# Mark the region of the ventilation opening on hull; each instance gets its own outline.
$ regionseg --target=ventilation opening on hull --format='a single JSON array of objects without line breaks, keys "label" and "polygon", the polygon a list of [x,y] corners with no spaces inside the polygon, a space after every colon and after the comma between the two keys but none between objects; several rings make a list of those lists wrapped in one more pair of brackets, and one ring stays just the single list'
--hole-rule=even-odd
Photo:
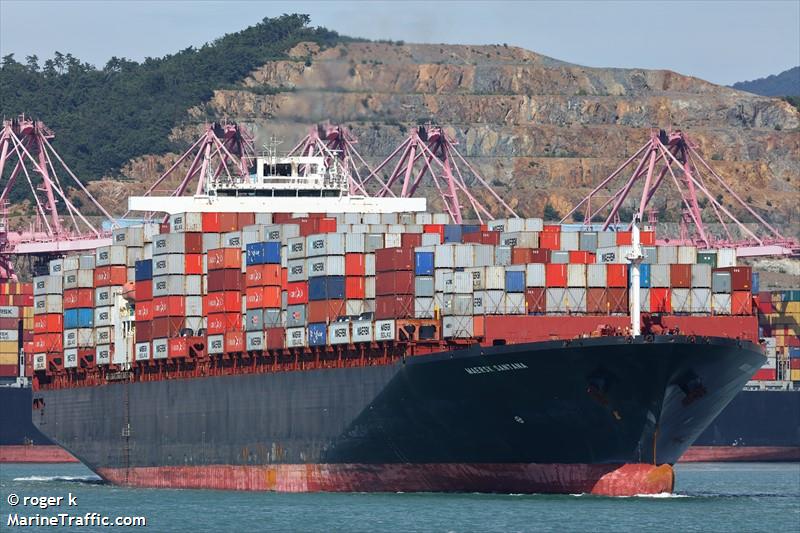
[{"label": "ventilation opening on hull", "polygon": [[506,345],[506,340],[504,339],[495,339],[492,341],[492,345],[495,346],[501,346]]}]

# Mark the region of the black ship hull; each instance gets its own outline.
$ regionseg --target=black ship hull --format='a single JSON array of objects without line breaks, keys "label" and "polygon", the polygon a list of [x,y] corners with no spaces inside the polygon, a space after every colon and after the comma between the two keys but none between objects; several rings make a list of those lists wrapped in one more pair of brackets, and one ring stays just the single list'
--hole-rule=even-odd
[{"label": "black ship hull", "polygon": [[33,415],[38,427],[104,478],[117,483],[154,486],[281,490],[424,490],[514,492],[587,492],[622,493],[670,490],[672,473],[655,466],[673,464],[740,390],[765,359],[757,345],[733,340],[661,336],[633,340],[617,337],[472,348],[407,358],[388,365],[110,384],[104,386],[37,391],[40,407]]}]

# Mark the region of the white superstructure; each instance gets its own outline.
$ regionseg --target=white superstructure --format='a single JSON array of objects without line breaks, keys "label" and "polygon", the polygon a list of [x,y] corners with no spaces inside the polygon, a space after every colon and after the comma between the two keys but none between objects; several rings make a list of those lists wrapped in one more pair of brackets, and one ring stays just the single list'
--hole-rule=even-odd
[{"label": "white superstructure", "polygon": [[280,213],[313,212],[363,213],[421,212],[426,210],[426,200],[422,198],[374,197],[349,194],[348,177],[341,172],[337,159],[318,156],[296,156],[280,157],[269,155],[256,158],[256,172],[245,178],[225,175],[207,181],[204,194],[193,196],[154,196],[130,197],[128,207],[132,211],[164,212],[170,214],[185,212],[263,212]]}]

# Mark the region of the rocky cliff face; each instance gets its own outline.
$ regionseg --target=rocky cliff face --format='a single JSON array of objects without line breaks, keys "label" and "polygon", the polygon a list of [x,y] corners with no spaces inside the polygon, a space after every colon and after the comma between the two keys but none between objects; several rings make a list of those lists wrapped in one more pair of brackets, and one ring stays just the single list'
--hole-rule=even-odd
[{"label": "rocky cliff face", "polygon": [[[430,121],[443,126],[458,141],[458,148],[522,215],[539,216],[547,203],[563,213],[646,142],[652,128],[681,128],[699,144],[701,153],[744,199],[797,235],[800,167],[800,114],[785,101],[744,93],[672,72],[635,69],[597,69],[568,64],[521,49],[503,46],[401,45],[367,43],[351,43],[324,50],[304,44],[291,51],[296,60],[270,62],[254,72],[235,90],[219,90],[205,105],[190,110],[191,121],[173,133],[178,140],[191,141],[208,118],[235,120],[255,130],[258,147],[274,136],[285,140],[281,148],[290,149],[314,123],[325,121],[347,125],[358,139],[358,151],[372,163],[383,160],[407,135],[409,129]],[[167,159],[162,156],[133,161],[125,173],[140,183],[152,181]],[[667,217],[679,201],[676,194],[664,196]],[[117,186],[117,195],[141,188],[137,183]]]}]

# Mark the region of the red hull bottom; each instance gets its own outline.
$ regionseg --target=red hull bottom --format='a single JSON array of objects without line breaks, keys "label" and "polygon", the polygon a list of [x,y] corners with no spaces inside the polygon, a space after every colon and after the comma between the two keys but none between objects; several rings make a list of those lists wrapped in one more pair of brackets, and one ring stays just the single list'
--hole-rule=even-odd
[{"label": "red hull bottom", "polygon": [[54,445],[36,445],[32,446],[22,445],[2,445],[0,448],[0,463],[76,463],[78,460],[61,447]]},{"label": "red hull bottom", "polygon": [[262,466],[229,466],[225,465],[157,467],[136,467],[128,469],[105,468],[97,471],[103,478],[115,484],[156,488],[176,488],[300,492],[429,492],[580,493],[615,496],[672,492],[674,484],[674,474],[671,466],[638,464],[612,465],[560,464],[293,464]]},{"label": "red hull bottom", "polygon": [[784,446],[692,446],[680,457],[680,462],[795,462],[800,461],[800,447]]}]

